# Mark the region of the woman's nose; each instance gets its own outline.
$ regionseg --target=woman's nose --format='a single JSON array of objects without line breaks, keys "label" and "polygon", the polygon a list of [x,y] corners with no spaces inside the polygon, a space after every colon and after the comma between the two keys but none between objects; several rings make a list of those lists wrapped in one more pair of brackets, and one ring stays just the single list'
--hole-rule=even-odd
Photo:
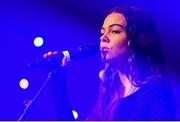
[{"label": "woman's nose", "polygon": [[101,42],[109,43],[110,42],[109,38],[107,34],[103,34],[100,38]]}]

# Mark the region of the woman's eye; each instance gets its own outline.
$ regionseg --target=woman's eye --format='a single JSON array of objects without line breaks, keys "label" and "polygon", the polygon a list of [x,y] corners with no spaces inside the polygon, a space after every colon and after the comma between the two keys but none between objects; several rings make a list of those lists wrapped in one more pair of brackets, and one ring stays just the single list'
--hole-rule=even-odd
[{"label": "woman's eye", "polygon": [[114,34],[118,34],[122,31],[113,30],[110,32]]}]

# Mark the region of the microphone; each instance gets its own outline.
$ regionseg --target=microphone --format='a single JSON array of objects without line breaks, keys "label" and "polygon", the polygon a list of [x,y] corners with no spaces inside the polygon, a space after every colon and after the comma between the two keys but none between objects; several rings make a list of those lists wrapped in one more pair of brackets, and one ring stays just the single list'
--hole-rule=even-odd
[{"label": "microphone", "polygon": [[28,65],[28,67],[32,68],[47,67],[58,67],[62,65],[62,62],[63,58],[66,58],[67,63],[71,61],[72,60],[76,60],[78,59],[90,57],[95,55],[98,54],[99,50],[99,45],[95,44],[91,45],[89,45],[81,46],[77,48],[71,50],[61,51],[63,52],[58,52],[55,54],[54,54],[48,58],[43,58],[31,61],[30,62]]}]

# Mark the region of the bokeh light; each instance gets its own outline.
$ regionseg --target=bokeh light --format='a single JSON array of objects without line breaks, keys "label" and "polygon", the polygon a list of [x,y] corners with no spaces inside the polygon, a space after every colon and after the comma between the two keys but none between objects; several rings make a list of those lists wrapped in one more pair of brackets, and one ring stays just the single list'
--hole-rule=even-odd
[{"label": "bokeh light", "polygon": [[78,113],[74,110],[72,110],[73,115],[76,120],[78,117]]},{"label": "bokeh light", "polygon": [[34,45],[37,47],[41,47],[43,45],[44,41],[42,37],[36,37],[34,40]]},{"label": "bokeh light", "polygon": [[27,89],[29,85],[29,84],[28,80],[23,78],[23,79],[20,80],[19,84],[22,89]]}]

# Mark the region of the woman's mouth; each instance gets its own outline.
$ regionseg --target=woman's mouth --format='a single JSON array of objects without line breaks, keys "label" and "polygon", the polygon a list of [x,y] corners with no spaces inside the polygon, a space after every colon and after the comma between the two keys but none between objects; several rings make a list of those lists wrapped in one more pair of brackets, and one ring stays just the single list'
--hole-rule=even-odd
[{"label": "woman's mouth", "polygon": [[111,49],[107,47],[103,47],[102,49],[101,47],[101,53],[102,61],[106,61],[108,59],[106,59],[108,54],[110,50]]},{"label": "woman's mouth", "polygon": [[110,48],[104,47],[101,49],[101,53],[105,54],[110,51]]}]

